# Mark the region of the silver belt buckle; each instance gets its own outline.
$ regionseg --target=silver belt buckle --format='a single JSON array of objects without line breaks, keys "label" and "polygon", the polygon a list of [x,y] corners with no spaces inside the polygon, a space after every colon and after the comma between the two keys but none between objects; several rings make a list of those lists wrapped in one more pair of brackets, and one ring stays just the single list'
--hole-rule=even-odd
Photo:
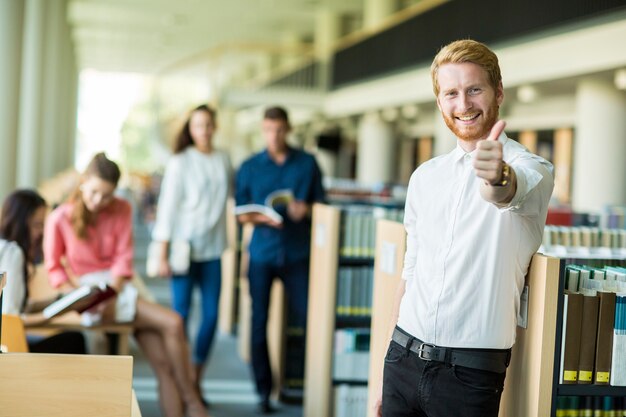
[{"label": "silver belt buckle", "polygon": [[418,349],[418,358],[419,358],[426,361],[431,361],[434,359],[427,358],[423,356],[423,352],[425,352],[424,346],[425,348],[425,346],[430,348],[433,349],[436,347],[435,345],[426,343],[421,343]]}]

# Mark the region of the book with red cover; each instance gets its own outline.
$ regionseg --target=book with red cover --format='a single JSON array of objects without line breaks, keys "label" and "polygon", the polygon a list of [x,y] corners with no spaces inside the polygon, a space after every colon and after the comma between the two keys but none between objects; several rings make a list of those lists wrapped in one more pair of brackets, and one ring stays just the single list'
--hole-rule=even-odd
[{"label": "book with red cover", "polygon": [[75,311],[81,313],[116,295],[116,291],[111,287],[103,283],[93,285],[88,285],[82,286],[72,291],[46,307],[43,311],[44,317],[51,318],[60,315],[69,311]]}]

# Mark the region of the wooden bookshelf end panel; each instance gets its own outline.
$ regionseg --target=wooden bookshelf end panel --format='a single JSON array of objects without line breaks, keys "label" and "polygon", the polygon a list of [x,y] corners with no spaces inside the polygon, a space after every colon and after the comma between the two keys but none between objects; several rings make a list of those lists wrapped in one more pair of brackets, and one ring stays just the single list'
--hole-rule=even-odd
[{"label": "wooden bookshelf end panel", "polygon": [[339,229],[341,213],[338,208],[320,204],[315,204],[313,210],[311,251],[309,281],[309,296],[306,347],[304,417],[332,416],[332,354],[335,320],[336,283],[339,253]]},{"label": "wooden bookshelf end panel", "polygon": [[374,417],[373,407],[379,388],[379,382],[382,378],[384,359],[389,342],[389,329],[393,304],[396,295],[396,291],[401,279],[403,261],[406,245],[406,232],[402,223],[386,220],[378,220],[376,228],[376,251],[374,267],[374,283],[372,309],[370,347],[369,379],[368,392],[368,417]]},{"label": "wooden bookshelf end panel", "polygon": [[528,325],[526,329],[517,327],[516,343],[513,348],[511,364],[508,369],[500,410],[500,417],[540,417],[549,416],[552,402],[555,341],[559,275],[559,259],[536,254],[533,258],[526,279],[526,283],[529,287],[528,312]]}]

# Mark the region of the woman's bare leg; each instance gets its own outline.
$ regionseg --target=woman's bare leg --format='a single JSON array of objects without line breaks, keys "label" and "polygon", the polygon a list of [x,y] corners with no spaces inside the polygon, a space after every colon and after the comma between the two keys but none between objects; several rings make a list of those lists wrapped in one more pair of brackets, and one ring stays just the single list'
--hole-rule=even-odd
[{"label": "woman's bare leg", "polygon": [[165,417],[183,417],[183,404],[178,391],[172,367],[170,365],[170,361],[166,354],[163,341],[159,333],[148,330],[139,330],[135,332],[135,337],[156,375],[159,386],[159,399],[162,411]]},{"label": "woman's bare leg", "polygon": [[[208,415],[200,399],[194,386],[188,349],[183,327],[182,318],[175,312],[157,304],[138,299],[136,316],[134,324],[138,331],[149,330],[158,333],[163,343],[164,349],[174,376],[179,395],[185,405],[185,411],[189,417],[207,417]],[[158,349],[158,346],[146,346],[146,349]]]}]

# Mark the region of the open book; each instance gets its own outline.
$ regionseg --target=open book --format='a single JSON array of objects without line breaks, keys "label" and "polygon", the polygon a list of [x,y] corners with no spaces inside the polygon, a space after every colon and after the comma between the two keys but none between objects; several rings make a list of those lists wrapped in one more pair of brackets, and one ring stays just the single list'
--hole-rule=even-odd
[{"label": "open book", "polygon": [[258,213],[263,214],[269,217],[273,220],[279,223],[283,223],[283,218],[275,209],[275,207],[287,205],[290,202],[294,200],[294,197],[292,191],[288,189],[280,189],[271,193],[266,197],[264,205],[258,204],[248,204],[235,207],[234,214],[237,215],[251,213]]},{"label": "open book", "polygon": [[89,285],[84,285],[66,294],[56,301],[47,306],[43,311],[43,316],[47,318],[51,318],[56,316],[73,310],[81,313],[110,298],[116,296],[116,291],[111,287],[103,283]]}]

